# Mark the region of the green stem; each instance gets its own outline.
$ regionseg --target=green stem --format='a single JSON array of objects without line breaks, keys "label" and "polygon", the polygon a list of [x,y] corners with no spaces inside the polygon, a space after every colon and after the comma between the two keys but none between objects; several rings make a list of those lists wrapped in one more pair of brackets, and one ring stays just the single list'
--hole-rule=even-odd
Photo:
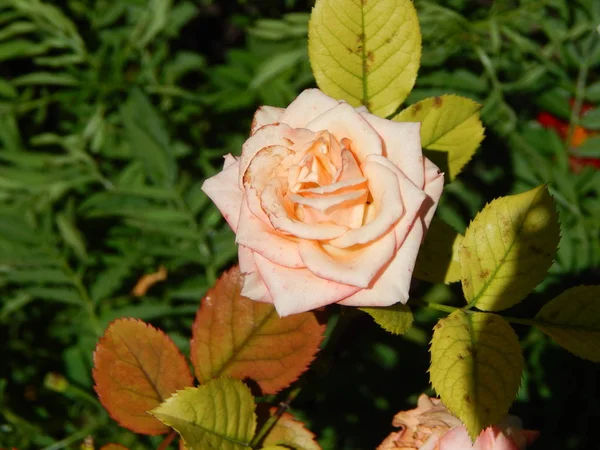
[{"label": "green stem", "polygon": [[257,449],[263,440],[276,424],[281,417],[287,410],[291,402],[297,397],[301,390],[301,387],[297,387],[291,391],[284,402],[281,402],[278,409],[265,423],[259,431],[251,441],[250,445],[253,449]]}]

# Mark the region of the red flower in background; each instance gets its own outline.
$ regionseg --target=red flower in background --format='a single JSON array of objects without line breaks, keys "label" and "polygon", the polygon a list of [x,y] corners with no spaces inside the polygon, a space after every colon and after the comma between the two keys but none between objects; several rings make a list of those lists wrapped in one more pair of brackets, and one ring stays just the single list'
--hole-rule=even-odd
[{"label": "red flower in background", "polygon": [[[568,138],[569,128],[569,122],[558,118],[547,112],[540,112],[537,117],[537,122],[545,128],[550,128],[555,130],[564,141]],[[569,164],[572,171],[577,173],[587,166],[600,169],[600,158],[578,156],[570,153],[569,158]],[[582,145],[588,138],[600,134],[584,128],[580,126],[576,126],[573,131],[570,143],[570,148],[576,148]],[[594,105],[588,104],[584,104],[581,109],[580,116],[584,115],[588,111],[594,108]],[[572,99],[570,102],[572,108],[574,102]]]}]

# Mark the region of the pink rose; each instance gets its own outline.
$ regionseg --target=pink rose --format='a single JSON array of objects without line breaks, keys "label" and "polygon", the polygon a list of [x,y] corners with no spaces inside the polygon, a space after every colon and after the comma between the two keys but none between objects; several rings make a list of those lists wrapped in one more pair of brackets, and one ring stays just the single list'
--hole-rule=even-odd
[{"label": "pink rose", "polygon": [[242,294],[250,299],[273,303],[280,316],[302,312],[333,303],[354,306],[388,306],[398,302],[406,303],[413,269],[418,250],[436,207],[443,188],[443,176],[437,167],[422,155],[418,123],[399,123],[371,115],[364,107],[356,108],[331,98],[316,89],[308,89],[285,109],[266,106],[260,107],[255,114],[249,139],[243,144],[241,157],[226,156],[223,171],[204,182],[203,190],[216,204],[235,233],[239,251],[240,270],[245,276]]},{"label": "pink rose", "polygon": [[501,422],[482,431],[473,444],[464,425],[446,409],[439,399],[422,394],[419,398],[417,408],[407,411],[401,411],[394,417],[393,425],[402,429],[397,432],[391,433],[376,450],[523,450],[537,438],[539,432],[528,430],[523,430],[521,420],[514,416],[507,416]]}]

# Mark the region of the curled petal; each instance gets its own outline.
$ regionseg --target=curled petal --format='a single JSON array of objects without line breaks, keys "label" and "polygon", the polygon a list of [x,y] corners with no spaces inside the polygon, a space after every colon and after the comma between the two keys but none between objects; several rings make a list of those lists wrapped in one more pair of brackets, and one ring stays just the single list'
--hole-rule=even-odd
[{"label": "curled petal", "polygon": [[425,161],[425,185],[424,189],[430,200],[428,209],[422,216],[426,227],[428,227],[433,217],[443,190],[444,182],[444,175],[435,164],[426,158]]},{"label": "curled petal", "polygon": [[243,201],[240,216],[240,221],[236,236],[236,243],[240,244],[283,266],[294,268],[305,267],[299,254],[297,242],[292,239],[280,236],[276,231],[268,227],[251,213],[245,201]]},{"label": "curled petal", "polygon": [[[377,157],[378,162],[392,170],[396,174],[405,210],[399,222],[395,225],[394,230],[396,237],[396,245],[398,249],[402,245],[407,234],[412,227],[415,221],[419,215],[419,211],[425,207],[430,208],[431,201],[425,192],[419,188],[399,169],[393,165],[390,161],[385,158]],[[425,204],[429,199],[429,202],[426,206]]]},{"label": "curled petal", "polygon": [[238,261],[241,274],[246,274],[257,271],[257,268],[255,264],[252,250],[247,247],[242,245],[238,245]]},{"label": "curled petal", "polygon": [[351,178],[345,179],[341,181],[334,183],[328,185],[311,188],[302,189],[297,192],[303,193],[317,194],[328,194],[333,193],[340,190],[344,190],[348,188],[352,188],[367,182],[366,178],[362,177]]},{"label": "curled petal", "polygon": [[265,187],[260,196],[262,208],[268,216],[271,223],[275,229],[288,233],[293,236],[304,239],[311,239],[326,240],[335,238],[341,235],[348,230],[348,227],[331,223],[322,223],[310,224],[304,223],[291,217],[284,203],[283,192],[283,187],[281,182],[273,182]]},{"label": "curled petal", "polygon": [[372,287],[360,290],[355,294],[340,302],[340,304],[348,306],[390,306],[398,302],[405,304],[408,300],[409,296],[409,290],[415,262],[423,236],[423,227],[420,221],[417,220],[408,234],[403,244],[396,253],[391,261],[374,281]]},{"label": "curled petal", "polygon": [[358,200],[366,201],[368,193],[366,189],[359,189],[361,190],[347,192],[335,195],[310,197],[294,194],[289,194],[288,198],[295,203],[304,205],[325,213],[332,208],[351,202],[353,203]]},{"label": "curled petal", "polygon": [[239,187],[243,189],[243,178],[250,163],[261,149],[266,147],[275,146],[282,146],[295,151],[304,147],[306,143],[314,140],[315,134],[305,129],[293,129],[283,123],[276,123],[263,126],[256,130],[254,134],[246,140],[242,147],[242,153],[240,158]]},{"label": "curled petal", "polygon": [[264,147],[258,151],[250,162],[243,176],[243,184],[246,189],[249,187],[261,191],[273,178],[277,177],[279,173],[286,170],[292,162],[291,160],[295,153],[291,150],[283,146],[277,145],[273,145]]},{"label": "curled petal", "polygon": [[299,250],[301,257],[309,270],[319,277],[340,283],[366,288],[393,256],[395,252],[395,237],[393,233],[388,233],[377,240],[362,248],[344,249],[339,249],[312,241],[300,241]]},{"label": "curled petal", "polygon": [[255,133],[258,129],[264,126],[269,124],[273,124],[279,122],[281,116],[285,110],[281,108],[269,106],[260,106],[255,113],[253,119],[251,126],[251,135]]},{"label": "curled petal", "polygon": [[328,96],[317,89],[306,89],[286,108],[279,121],[287,124],[293,128],[305,128],[308,123],[326,111],[338,105],[338,101]]},{"label": "curled petal", "polygon": [[229,166],[237,162],[240,159],[237,157],[235,157],[230,154],[228,154],[224,156],[224,161],[223,170],[227,169]]},{"label": "curled petal", "polygon": [[374,154],[379,155],[383,155],[383,146],[381,138],[373,128],[353,107],[346,103],[341,103],[312,120],[305,128],[315,131],[326,130],[330,132],[337,140],[341,142],[345,139],[350,141],[351,145],[350,149],[361,164],[368,155]]},{"label": "curled petal", "polygon": [[229,163],[223,171],[205,181],[202,186],[202,189],[207,195],[216,205],[234,232],[236,232],[238,226],[238,222],[243,196],[243,192],[238,188],[237,181],[239,166],[239,162],[235,161],[232,162],[226,158],[225,163]]},{"label": "curled petal", "polygon": [[382,164],[385,159],[381,157],[377,158],[369,157],[362,166],[362,170],[368,180],[368,185],[373,201],[369,208],[369,216],[373,217],[371,221],[358,228],[350,230],[338,238],[330,241],[331,245],[341,248],[346,248],[354,245],[367,243],[376,239],[388,231],[398,222],[404,211],[403,204],[397,177],[394,171]]},{"label": "curled petal", "polygon": [[423,188],[424,184],[424,158],[422,152],[420,136],[420,123],[406,122],[397,122],[384,119],[368,113],[362,113],[363,117],[368,121],[381,137],[385,145],[385,156],[396,166],[401,169],[412,182],[419,188]]},{"label": "curled petal", "polygon": [[314,309],[333,303],[356,292],[359,288],[333,282],[316,277],[313,273],[306,269],[291,269],[279,266],[259,255],[255,255],[255,259],[259,272],[267,287],[274,301],[275,308],[281,317]]}]

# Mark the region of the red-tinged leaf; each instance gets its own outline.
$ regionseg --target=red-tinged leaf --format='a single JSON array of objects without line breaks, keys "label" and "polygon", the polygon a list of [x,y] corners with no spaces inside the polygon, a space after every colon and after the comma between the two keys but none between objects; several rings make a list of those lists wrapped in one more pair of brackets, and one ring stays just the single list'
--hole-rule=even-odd
[{"label": "red-tinged leaf", "polygon": [[[284,413],[279,419],[276,424],[267,435],[263,443],[263,447],[281,446],[285,448],[292,448],[298,450],[321,450],[321,448],[315,440],[315,435],[305,427],[303,423],[295,419],[293,415],[289,413]],[[273,415],[277,410],[277,408],[272,408],[270,412]]]},{"label": "red-tinged leaf", "polygon": [[97,346],[94,355],[94,364],[93,375],[95,382],[95,388],[101,402],[112,418],[124,427],[138,433],[154,435],[166,433],[171,429],[147,413],[158,406],[178,390],[193,385],[193,379],[186,361],[172,340],[162,332],[141,321],[132,319],[119,319],[110,324]]},{"label": "red-tinged leaf", "polygon": [[193,326],[193,337],[191,343],[191,356],[197,378],[203,383],[211,379],[226,375],[239,379],[250,378],[258,384],[264,394],[272,394],[288,386],[304,372],[313,359],[323,338],[324,326],[320,325],[312,312],[303,313],[280,318],[271,304],[252,301],[240,295],[243,277],[235,267],[222,275],[203,300]]},{"label": "red-tinged leaf", "polygon": [[120,444],[113,443],[109,443],[101,447],[100,450],[129,450],[128,448]]}]

